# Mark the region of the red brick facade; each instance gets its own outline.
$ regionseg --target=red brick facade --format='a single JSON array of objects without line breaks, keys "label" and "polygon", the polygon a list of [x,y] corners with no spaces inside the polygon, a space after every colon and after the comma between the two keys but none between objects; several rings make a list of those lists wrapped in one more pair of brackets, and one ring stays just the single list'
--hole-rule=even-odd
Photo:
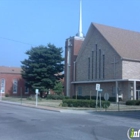
[{"label": "red brick facade", "polygon": [[23,80],[21,74],[21,70],[20,68],[6,67],[0,67],[0,93],[1,91],[2,95],[9,94],[11,96],[20,96],[22,92],[22,96],[26,96],[29,95],[29,90],[26,90],[24,78]]},{"label": "red brick facade", "polygon": [[[65,70],[64,85],[65,89],[64,90],[65,95],[70,96],[72,96],[74,91],[72,84],[70,84],[73,80],[74,82],[74,72],[75,74],[74,69],[75,69],[74,67],[74,63],[76,59],[80,49],[84,40],[85,39],[77,36],[74,37],[71,37],[67,39],[66,38],[65,47]],[[68,57],[69,56],[69,65],[67,59]],[[68,67],[69,69],[69,75],[68,72]],[[69,54],[68,53],[69,50]],[[68,79],[69,77],[69,81]],[[68,86],[69,85],[71,86]]]}]

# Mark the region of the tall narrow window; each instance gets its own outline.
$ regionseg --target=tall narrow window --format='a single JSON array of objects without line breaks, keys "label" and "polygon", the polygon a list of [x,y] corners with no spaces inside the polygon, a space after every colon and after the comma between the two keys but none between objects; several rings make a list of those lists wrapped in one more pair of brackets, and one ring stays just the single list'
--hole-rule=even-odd
[{"label": "tall narrow window", "polygon": [[80,85],[78,88],[78,95],[82,95],[82,87]]},{"label": "tall narrow window", "polygon": [[90,79],[90,58],[88,58],[88,79]]},{"label": "tall narrow window", "polygon": [[101,77],[101,48],[99,51],[99,80]]},{"label": "tall narrow window", "polygon": [[95,64],[95,77],[97,80],[97,43],[96,45],[96,51]]},{"label": "tall narrow window", "polygon": [[13,93],[15,93],[16,95],[18,87],[18,82],[15,78],[13,81]]},{"label": "tall narrow window", "polygon": [[105,78],[105,55],[103,55],[103,78]]},{"label": "tall narrow window", "polygon": [[94,51],[92,51],[92,80],[93,78],[93,72],[94,60]]},{"label": "tall narrow window", "polygon": [[0,84],[1,89],[1,93],[5,93],[5,79],[1,79],[1,86]]},{"label": "tall narrow window", "polygon": [[29,89],[26,85],[25,83],[25,94],[28,94],[29,93]]}]

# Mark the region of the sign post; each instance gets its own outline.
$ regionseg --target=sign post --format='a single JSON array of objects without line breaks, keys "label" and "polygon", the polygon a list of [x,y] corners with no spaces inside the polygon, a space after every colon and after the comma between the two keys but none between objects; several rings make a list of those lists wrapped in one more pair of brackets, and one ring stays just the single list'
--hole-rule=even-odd
[{"label": "sign post", "polygon": [[98,100],[98,92],[100,89],[100,84],[96,84],[96,88],[97,92],[96,97],[96,110],[97,112]]},{"label": "sign post", "polygon": [[101,109],[101,92],[104,90],[100,89],[99,91],[100,95],[100,111]]},{"label": "sign post", "polygon": [[[108,101],[109,97],[109,94],[107,93],[105,93],[104,96],[105,101]],[[105,107],[105,112],[106,110],[106,105]]]},{"label": "sign post", "polygon": [[20,88],[20,93],[21,91],[20,95],[21,93],[21,106],[22,104],[22,88]]},{"label": "sign post", "polygon": [[35,90],[36,96],[36,108],[38,104],[38,96],[39,90],[37,89]]}]

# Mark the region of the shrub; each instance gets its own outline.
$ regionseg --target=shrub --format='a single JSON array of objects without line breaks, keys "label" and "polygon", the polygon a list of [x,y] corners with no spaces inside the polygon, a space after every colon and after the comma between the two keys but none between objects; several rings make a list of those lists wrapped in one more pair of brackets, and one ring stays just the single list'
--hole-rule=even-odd
[{"label": "shrub", "polygon": [[52,94],[48,94],[50,95],[47,95],[46,99],[50,99],[55,100],[57,99],[57,95]]},{"label": "shrub", "polygon": [[126,105],[140,105],[140,100],[128,100],[127,102],[126,100]]},{"label": "shrub", "polygon": [[[78,94],[77,99],[79,99],[86,100],[84,99],[89,100],[90,100],[90,96],[89,95],[83,96],[79,96]],[[116,97],[109,97],[109,101],[111,102],[115,102],[116,101]],[[91,96],[91,98],[92,100],[96,100],[96,96]],[[76,95],[75,95],[71,98],[76,99]],[[104,100],[104,97],[101,97],[101,100]],[[99,97],[98,98],[99,100]]]},{"label": "shrub", "polygon": [[64,95],[50,94],[48,95],[47,95],[46,99],[58,100],[62,100],[66,98],[65,97]]},{"label": "shrub", "polygon": [[[77,99],[85,99],[83,100],[87,99],[85,100],[90,100],[90,96],[86,95],[87,96],[79,96],[78,94]],[[91,96],[91,99],[96,100],[96,96]],[[76,96],[74,94],[73,99],[76,99]]]},{"label": "shrub", "polygon": [[5,97],[9,97],[9,94],[7,93],[6,92]]},{"label": "shrub", "polygon": [[32,97],[30,96],[25,99],[29,100],[32,100]]},{"label": "shrub", "polygon": [[110,106],[110,102],[108,101],[102,101],[101,105],[102,105],[103,108],[108,108]]},{"label": "shrub", "polygon": [[[64,103],[64,106],[66,103],[68,107],[90,107],[95,108],[96,106],[96,101],[94,100],[82,100],[68,99],[64,99],[62,102],[62,107]],[[110,106],[110,102],[108,101],[101,101],[101,105],[104,109],[104,107],[109,107]],[[99,107],[99,103],[98,101],[98,105]]]},{"label": "shrub", "polygon": [[65,95],[65,99],[70,99],[70,97],[66,96]]},{"label": "shrub", "polygon": [[68,104],[67,103],[63,103],[62,106],[64,107],[68,107]]},{"label": "shrub", "polygon": [[54,89],[53,87],[53,90],[57,95],[61,95],[63,91],[63,86],[62,82],[58,81],[55,83]]},{"label": "shrub", "polygon": [[[34,101],[36,100],[36,95],[31,95],[25,99],[29,100]],[[41,101],[42,99],[42,98],[38,96],[38,101]]]}]

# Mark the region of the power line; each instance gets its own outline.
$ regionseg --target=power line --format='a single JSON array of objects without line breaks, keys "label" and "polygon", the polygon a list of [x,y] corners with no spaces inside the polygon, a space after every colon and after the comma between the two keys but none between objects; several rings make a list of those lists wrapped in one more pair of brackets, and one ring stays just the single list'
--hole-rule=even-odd
[{"label": "power line", "polygon": [[0,36],[1,39],[7,40],[19,43],[28,45],[32,46],[36,46],[36,45],[29,43],[24,42],[11,39],[3,37]]}]

